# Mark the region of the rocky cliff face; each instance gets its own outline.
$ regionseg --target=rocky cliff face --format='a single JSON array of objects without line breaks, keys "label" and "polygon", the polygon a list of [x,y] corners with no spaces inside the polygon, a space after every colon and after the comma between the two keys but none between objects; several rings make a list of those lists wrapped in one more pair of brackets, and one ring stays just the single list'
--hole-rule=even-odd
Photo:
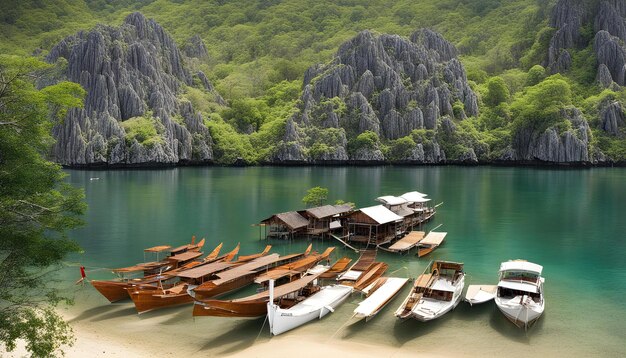
[{"label": "rocky cliff face", "polygon": [[[592,46],[596,58],[597,70],[596,81],[601,87],[619,91],[626,83],[626,25],[626,3],[622,0],[606,0],[591,4],[573,0],[559,0],[553,9],[550,24],[556,30],[550,43],[547,67],[553,73],[569,71],[572,63],[569,51]],[[588,147],[588,137],[585,132],[589,133],[588,125],[582,116],[575,114],[571,118],[574,129],[560,135],[551,129],[537,137],[530,143],[520,140],[525,144],[520,146],[520,141],[516,141],[519,156],[524,159],[531,157],[539,158],[548,158],[548,161],[563,161],[563,159],[585,161],[602,161],[606,159],[602,153],[595,154],[592,159],[583,153],[582,147]],[[599,108],[599,128],[616,137],[624,125],[624,114],[621,104],[615,101],[604,101]],[[585,27],[593,29],[594,37],[590,39],[583,37],[582,32]],[[530,147],[526,148],[527,143]]]},{"label": "rocky cliff face", "polygon": [[[274,159],[279,162],[302,161],[323,162],[336,161],[377,162],[387,159],[378,147],[358,147],[348,151],[348,142],[367,130],[386,140],[393,140],[407,136],[415,129],[437,130],[443,118],[461,119],[478,114],[478,98],[468,84],[464,68],[457,58],[456,48],[440,35],[428,29],[419,29],[409,39],[394,35],[377,35],[365,30],[343,44],[330,64],[313,66],[305,72],[303,95],[296,114],[289,120],[285,137],[279,146]],[[419,143],[402,158],[395,160],[415,162],[438,162],[446,157],[437,142],[431,143]]]},{"label": "rocky cliff face", "polygon": [[[75,109],[69,112],[64,120],[53,129],[57,142],[53,150],[56,161],[69,166],[97,164],[124,165],[159,164],[174,164],[184,162],[210,162],[213,157],[211,146],[212,140],[200,114],[196,112],[190,103],[179,99],[183,86],[192,84],[193,76],[197,76],[207,91],[215,91],[203,73],[191,74],[184,65],[183,56],[170,36],[153,20],[149,20],[139,13],[133,13],[127,17],[120,27],[99,26],[88,32],[80,32],[63,40],[50,51],[46,61],[53,63],[63,58],[67,61],[64,77],[83,86],[87,92],[83,109]],[[142,116],[152,118],[157,135],[156,140],[148,140],[137,136],[130,138],[122,122],[132,118]],[[206,49],[199,38],[192,38],[186,50],[189,55],[201,57],[206,55]]]}]

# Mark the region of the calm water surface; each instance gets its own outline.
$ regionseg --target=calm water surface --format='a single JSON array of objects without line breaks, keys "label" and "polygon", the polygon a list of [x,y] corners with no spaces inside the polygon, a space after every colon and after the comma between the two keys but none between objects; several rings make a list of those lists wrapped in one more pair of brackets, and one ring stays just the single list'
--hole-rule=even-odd
[{"label": "calm water surface", "polygon": [[[375,198],[382,195],[397,195],[413,190],[428,193],[435,203],[443,202],[434,220],[425,229],[443,224],[439,230],[448,232],[445,244],[425,259],[380,252],[378,258],[387,262],[395,276],[416,277],[433,258],[464,262],[469,284],[496,284],[499,263],[508,259],[523,258],[544,265],[546,312],[535,327],[525,334],[506,321],[493,304],[471,307],[464,303],[443,318],[429,323],[397,321],[392,315],[408,291],[408,287],[371,322],[349,324],[352,311],[361,298],[357,295],[330,316],[286,334],[304,334],[335,342],[351,341],[409,349],[435,354],[455,352],[468,355],[509,354],[520,356],[530,354],[623,356],[626,352],[626,258],[626,169],[554,170],[550,169],[469,167],[278,167],[216,168],[182,168],[159,170],[67,171],[69,182],[84,189],[89,207],[85,226],[71,234],[86,251],[72,260],[93,268],[124,266],[143,260],[143,248],[160,244],[178,245],[188,242],[192,235],[207,238],[207,252],[222,241],[227,251],[241,241],[243,255],[259,251],[267,243],[259,238],[259,228],[251,225],[275,213],[302,208],[301,199],[310,187],[319,186],[328,188],[330,202],[339,199],[353,202],[359,207],[376,205]],[[179,307],[138,316],[132,313],[132,303],[111,306],[89,286],[78,292],[76,310],[82,310],[79,320],[98,322],[109,321],[120,327],[131,327],[139,320],[154,320],[154,334],[165,333],[174,327],[186,331],[190,343],[198,345],[193,351],[219,355],[235,353],[257,341],[270,339],[267,327],[258,335],[264,320],[212,319],[191,319],[191,307]],[[272,240],[273,251],[283,254],[301,251],[308,243],[304,240],[289,242]],[[321,250],[338,242],[313,240],[314,249]],[[109,278],[109,273],[103,270],[91,272],[91,278]],[[335,257],[357,255],[338,246]],[[255,288],[249,288],[233,295],[242,296],[251,293]]]}]

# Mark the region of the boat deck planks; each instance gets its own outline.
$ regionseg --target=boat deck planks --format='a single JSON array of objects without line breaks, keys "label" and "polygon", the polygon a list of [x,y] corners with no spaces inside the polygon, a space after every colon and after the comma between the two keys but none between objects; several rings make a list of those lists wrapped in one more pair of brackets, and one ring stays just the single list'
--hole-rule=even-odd
[{"label": "boat deck planks", "polygon": [[421,231],[412,231],[404,237],[389,247],[388,250],[393,251],[400,252],[409,250],[414,247],[423,240],[425,236],[425,232]]}]

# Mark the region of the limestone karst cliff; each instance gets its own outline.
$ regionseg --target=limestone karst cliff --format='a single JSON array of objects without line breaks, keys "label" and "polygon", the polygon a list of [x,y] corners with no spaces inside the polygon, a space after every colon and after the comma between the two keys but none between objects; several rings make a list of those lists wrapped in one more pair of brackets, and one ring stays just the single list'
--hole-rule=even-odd
[{"label": "limestone karst cliff", "polygon": [[[329,64],[312,66],[305,72],[303,94],[296,114],[288,120],[285,136],[279,146],[274,159],[279,162],[303,161],[308,162],[377,162],[388,160],[376,145],[351,148],[347,143],[366,131],[374,133],[382,140],[394,140],[407,136],[415,129],[437,130],[444,118],[454,118],[461,120],[467,116],[474,116],[478,114],[477,96],[469,86],[463,66],[458,59],[456,48],[439,34],[427,29],[420,29],[412,34],[410,39],[395,35],[380,35],[367,31],[360,32],[357,36],[341,45],[333,61]],[[445,159],[445,154],[436,141],[428,143],[418,143],[402,157],[392,158],[396,161],[436,163]]]},{"label": "limestone karst cliff", "polygon": [[[63,40],[50,51],[46,60],[63,68],[62,77],[81,84],[87,91],[84,108],[71,110],[63,121],[55,126],[53,133],[57,141],[53,151],[54,157],[59,163],[70,166],[100,164],[116,165],[175,164],[190,162],[211,162],[213,157],[211,136],[200,115],[188,101],[182,100],[179,96],[185,86],[191,86],[195,75],[206,91],[212,92],[218,104],[224,101],[214,90],[203,72],[192,73],[186,68],[183,56],[174,41],[160,25],[138,13],[131,13],[120,27],[113,27],[100,25],[90,31],[80,32]],[[194,37],[185,48],[186,55],[198,57],[206,56],[206,50],[200,38]],[[142,116],[137,122],[148,128],[139,128],[136,135],[129,135],[135,122],[129,120]]]}]

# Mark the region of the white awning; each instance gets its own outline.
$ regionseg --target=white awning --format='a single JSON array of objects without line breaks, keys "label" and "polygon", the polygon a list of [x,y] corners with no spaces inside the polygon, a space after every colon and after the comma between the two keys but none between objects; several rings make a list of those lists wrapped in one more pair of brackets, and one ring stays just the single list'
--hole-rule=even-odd
[{"label": "white awning", "polygon": [[541,275],[543,267],[540,265],[536,264],[523,260],[512,260],[501,263],[500,272],[507,271],[522,271],[534,273],[538,275]]},{"label": "white awning", "polygon": [[400,205],[408,202],[404,198],[392,196],[382,196],[375,199],[378,201],[386,205],[392,206],[396,205]]},{"label": "white awning", "polygon": [[329,227],[332,230],[336,229],[341,228],[341,224],[339,220],[334,220],[336,221],[331,221]]},{"label": "white awning", "polygon": [[517,281],[509,281],[503,280],[498,283],[499,288],[500,287],[527,292],[533,293],[537,293],[538,291],[537,286],[530,283],[523,282]]},{"label": "white awning", "polygon": [[415,191],[411,191],[413,192],[408,192],[403,194],[400,196],[409,202],[417,202],[427,196],[427,194],[425,194]]},{"label": "white awning", "polygon": [[403,217],[399,216],[382,205],[376,205],[378,206],[366,207],[359,210],[379,224],[384,224],[397,221],[402,221]]}]

